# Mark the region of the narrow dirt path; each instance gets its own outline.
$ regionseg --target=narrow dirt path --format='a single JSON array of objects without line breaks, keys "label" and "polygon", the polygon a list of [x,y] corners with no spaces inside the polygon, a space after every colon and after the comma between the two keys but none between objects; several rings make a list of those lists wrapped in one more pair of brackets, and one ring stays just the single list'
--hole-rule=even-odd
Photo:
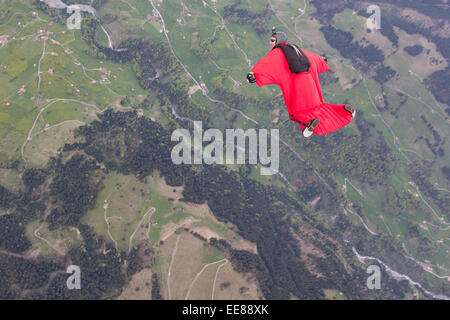
[{"label": "narrow dirt path", "polygon": [[217,268],[213,283],[212,291],[211,300],[214,300],[214,296],[216,283],[217,277],[221,268],[222,267],[228,263],[229,262],[226,258],[225,260],[227,260]]},{"label": "narrow dirt path", "polygon": [[168,297],[169,300],[171,300],[170,284],[170,280],[171,270],[174,259],[177,249],[179,241],[181,237],[181,234],[179,234],[176,240],[175,246],[172,252],[171,260],[169,266],[167,278]]},{"label": "narrow dirt path", "polygon": [[[229,260],[225,259],[221,259],[221,260],[215,262],[209,263],[203,266],[203,267],[196,275],[190,285],[187,293],[184,300],[187,300],[190,294],[192,288],[195,283],[202,273],[207,267],[218,263],[224,261],[225,263]],[[217,276],[217,272],[216,270],[216,274]],[[215,279],[214,282],[215,284]]]},{"label": "narrow dirt path", "polygon": [[150,214],[149,219],[150,219],[152,214],[154,213],[156,209],[153,207],[152,207],[147,210],[147,211],[143,216],[139,222],[136,228],[132,234],[129,239],[128,255],[130,254],[132,246],[132,241],[135,234],[138,230],[145,218],[148,214]]}]

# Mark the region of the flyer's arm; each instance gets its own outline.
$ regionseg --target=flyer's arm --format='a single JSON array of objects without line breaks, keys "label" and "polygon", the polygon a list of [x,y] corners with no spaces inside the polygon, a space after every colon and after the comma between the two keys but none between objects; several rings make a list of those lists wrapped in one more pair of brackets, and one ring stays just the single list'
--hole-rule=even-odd
[{"label": "flyer's arm", "polygon": [[290,113],[292,92],[292,83],[293,85],[292,75],[285,57],[281,49],[277,48],[272,50],[255,65],[251,70],[254,74],[258,85],[260,87],[273,84],[278,85],[281,89],[288,112]]}]

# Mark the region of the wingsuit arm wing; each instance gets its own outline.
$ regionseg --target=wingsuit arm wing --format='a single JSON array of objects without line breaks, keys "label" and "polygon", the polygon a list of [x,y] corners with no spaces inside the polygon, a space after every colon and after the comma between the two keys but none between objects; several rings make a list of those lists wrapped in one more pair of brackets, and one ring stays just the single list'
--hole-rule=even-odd
[{"label": "wingsuit arm wing", "polygon": [[279,85],[284,81],[290,77],[290,72],[286,74],[286,70],[287,63],[281,50],[280,49],[276,49],[268,52],[263,58],[258,61],[251,71],[255,74],[256,82],[259,87],[272,84]]},{"label": "wingsuit arm wing", "polygon": [[270,51],[260,60],[256,64],[251,70],[254,74],[256,79],[256,84],[260,87],[273,84],[280,86],[288,111],[290,112],[291,100],[292,76],[286,59],[281,49],[277,48]]},{"label": "wingsuit arm wing", "polygon": [[331,70],[330,68],[323,58],[323,57],[315,53],[302,49],[303,51],[307,56],[310,61],[311,65],[311,67],[315,69],[317,72],[317,74],[319,74],[325,71]]}]

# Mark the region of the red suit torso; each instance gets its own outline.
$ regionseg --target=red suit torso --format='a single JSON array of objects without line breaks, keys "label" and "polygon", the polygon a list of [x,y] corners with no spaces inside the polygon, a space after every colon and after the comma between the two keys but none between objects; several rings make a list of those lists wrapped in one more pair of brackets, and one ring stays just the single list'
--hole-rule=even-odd
[{"label": "red suit torso", "polygon": [[[303,49],[311,64],[310,71],[297,74],[291,73],[286,59],[281,49],[277,48],[272,50],[255,65],[251,71],[254,73],[258,86],[274,84],[280,86],[288,112],[301,122],[308,123],[314,118],[319,119],[319,125],[315,128],[314,133],[320,135],[324,135],[339,129],[351,122],[351,114],[343,109],[344,105],[338,105],[323,102],[322,94],[318,76],[323,71],[331,70],[321,56]],[[306,127],[300,125],[302,130]]]}]

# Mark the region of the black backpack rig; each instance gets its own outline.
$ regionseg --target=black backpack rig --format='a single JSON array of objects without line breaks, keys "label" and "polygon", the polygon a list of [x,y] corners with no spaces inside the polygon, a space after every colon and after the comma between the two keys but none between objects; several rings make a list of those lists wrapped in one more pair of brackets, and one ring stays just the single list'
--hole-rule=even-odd
[{"label": "black backpack rig", "polygon": [[[279,48],[283,51],[289,66],[290,72],[297,74],[304,72],[308,72],[311,65],[309,60],[302,50],[295,45],[289,44],[284,45],[276,44],[272,49]],[[272,36],[276,37],[276,32],[275,28],[272,28]]]}]

